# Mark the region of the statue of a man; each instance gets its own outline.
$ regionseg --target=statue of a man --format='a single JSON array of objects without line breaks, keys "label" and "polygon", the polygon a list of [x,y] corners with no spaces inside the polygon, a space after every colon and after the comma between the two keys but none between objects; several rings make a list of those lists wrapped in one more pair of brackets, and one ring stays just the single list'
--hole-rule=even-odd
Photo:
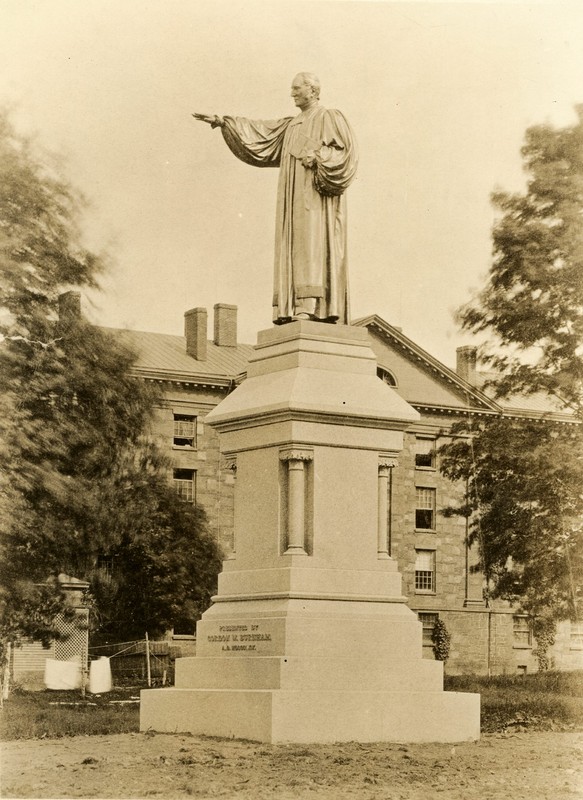
[{"label": "statue of a man", "polygon": [[357,165],[357,148],[352,130],[341,111],[324,109],[319,103],[320,83],[314,74],[303,72],[295,76],[290,93],[301,113],[296,116],[273,121],[261,121],[238,117],[192,114],[195,118],[221,128],[225,142],[237,157],[250,165],[262,167],[280,167],[277,201],[275,247],[273,317],[275,323],[282,324],[297,318],[307,318],[325,322],[349,324],[349,314],[346,233],[347,224],[345,191],[355,177]]}]

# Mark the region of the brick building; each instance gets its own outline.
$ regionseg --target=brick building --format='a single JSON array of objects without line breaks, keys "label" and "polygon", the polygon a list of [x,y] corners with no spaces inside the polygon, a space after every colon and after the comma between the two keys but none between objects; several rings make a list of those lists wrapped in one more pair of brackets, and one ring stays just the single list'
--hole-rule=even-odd
[{"label": "brick building", "polygon": [[173,468],[169,479],[173,481],[177,491],[186,499],[201,504],[207,513],[211,529],[224,551],[228,553],[232,546],[233,534],[233,474],[221,463],[217,435],[205,423],[205,417],[243,378],[253,346],[237,343],[236,328],[237,308],[226,304],[217,304],[214,309],[214,335],[212,341],[207,341],[208,314],[205,308],[195,308],[184,314],[184,337],[180,336],[124,330],[109,330],[139,353],[136,370],[140,376],[159,385],[163,394],[163,401],[157,411],[156,432],[162,444],[171,452]]},{"label": "brick building", "polygon": [[[403,590],[423,624],[426,657],[432,658],[431,632],[438,617],[444,622],[452,637],[447,671],[451,673],[503,673],[530,672],[537,669],[529,621],[501,602],[485,608],[482,576],[470,570],[478,556],[467,544],[466,520],[440,515],[440,509],[452,503],[464,491],[439,474],[436,452],[453,422],[469,414],[477,416],[499,414],[569,423],[571,418],[544,398],[512,399],[502,406],[482,391],[483,377],[477,372],[474,348],[458,348],[455,373],[414,343],[399,330],[375,315],[353,322],[368,329],[380,376],[420,413],[421,419],[406,432],[404,449],[389,481],[388,516],[389,546],[403,576]],[[137,374],[162,386],[163,400],[157,416],[157,434],[173,456],[172,479],[179,494],[204,506],[213,532],[227,555],[233,543],[233,473],[220,456],[217,436],[205,422],[205,417],[243,378],[253,346],[237,342],[236,307],[218,303],[214,309],[214,339],[207,341],[207,309],[197,308],[185,313],[185,336],[126,331],[114,332],[138,351]],[[583,668],[583,628],[567,623],[559,627],[554,656],[555,665],[561,669]]]}]

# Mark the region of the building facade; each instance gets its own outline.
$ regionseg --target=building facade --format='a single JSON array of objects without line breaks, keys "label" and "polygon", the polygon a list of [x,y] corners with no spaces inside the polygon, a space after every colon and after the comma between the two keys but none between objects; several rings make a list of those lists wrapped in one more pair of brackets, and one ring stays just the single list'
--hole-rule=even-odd
[{"label": "building facade", "polygon": [[[475,416],[504,414],[569,423],[569,416],[535,399],[529,407],[516,400],[503,407],[480,388],[483,381],[477,371],[474,348],[458,348],[456,371],[451,370],[375,314],[352,323],[368,329],[378,365],[378,375],[420,413],[420,420],[406,431],[404,448],[388,482],[388,521],[389,553],[397,560],[403,579],[403,591],[423,625],[425,657],[433,658],[432,630],[439,618],[452,636],[446,669],[450,674],[473,673],[488,674],[536,672],[535,647],[528,618],[516,613],[504,603],[485,604],[482,575],[471,568],[477,563],[477,552],[468,545],[467,521],[458,517],[446,517],[439,511],[463,497],[464,487],[452,483],[439,473],[437,449],[447,438],[452,424],[470,413]],[[140,355],[135,369],[142,378],[160,385],[163,399],[158,410],[155,434],[173,458],[170,478],[181,496],[204,507],[212,531],[227,557],[233,546],[233,470],[220,454],[217,435],[205,422],[205,417],[243,378],[253,346],[237,342],[236,307],[219,303],[214,308],[213,339],[207,340],[208,314],[202,307],[185,312],[183,337],[133,331],[115,331],[116,335],[131,344]],[[559,628],[553,657],[556,668],[583,669],[583,631],[568,622]]]}]

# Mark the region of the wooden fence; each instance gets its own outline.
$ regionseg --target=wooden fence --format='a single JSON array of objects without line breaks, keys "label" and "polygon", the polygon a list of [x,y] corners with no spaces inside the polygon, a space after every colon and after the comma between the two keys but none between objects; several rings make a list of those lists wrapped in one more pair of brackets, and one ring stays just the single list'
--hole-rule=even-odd
[{"label": "wooden fence", "polygon": [[155,641],[142,640],[129,642],[118,642],[89,648],[89,655],[90,661],[104,655],[110,657],[113,683],[118,686],[139,685],[161,686],[174,683],[174,663],[176,658],[182,656],[182,648],[170,641]]}]

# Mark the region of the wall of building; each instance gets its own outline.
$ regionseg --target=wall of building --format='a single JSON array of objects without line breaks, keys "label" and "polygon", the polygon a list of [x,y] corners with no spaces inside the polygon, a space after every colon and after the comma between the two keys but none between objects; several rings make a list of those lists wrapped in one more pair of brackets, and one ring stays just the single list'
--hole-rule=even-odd
[{"label": "wall of building", "polygon": [[565,621],[558,624],[556,633],[555,644],[551,651],[551,664],[553,668],[566,671],[577,670],[583,670],[583,623],[574,623]]},{"label": "wall of building", "polygon": [[[452,636],[450,653],[446,668],[447,674],[477,674],[486,675],[528,673],[537,671],[538,665],[533,653],[533,644],[525,645],[515,640],[512,612],[482,609],[462,609],[458,610],[443,610],[438,613]],[[431,652],[425,652],[426,657],[432,657]]]},{"label": "wall of building", "polygon": [[[466,519],[457,516],[445,517],[440,512],[441,508],[454,504],[462,498],[463,492],[440,474],[436,464],[432,467],[419,468],[415,466],[417,436],[414,430],[406,433],[404,440],[404,448],[393,471],[391,530],[392,537],[391,548],[392,555],[397,559],[403,578],[405,595],[415,599],[416,607],[429,609],[446,608],[463,608],[467,597],[468,589],[467,585],[468,569],[466,554]],[[420,591],[415,589],[415,568],[416,552],[420,549],[435,552],[436,574],[434,591]],[[416,527],[417,488],[426,488],[434,491],[435,503],[434,525],[431,530]],[[481,590],[475,599],[481,601]]]},{"label": "wall of building", "polygon": [[[205,423],[205,416],[225,397],[226,391],[195,389],[186,385],[169,385],[165,388],[163,405],[157,410],[155,432],[161,444],[170,456],[172,464],[169,480],[173,480],[175,469],[192,470],[195,474],[195,492],[196,502],[203,507],[208,517],[209,528],[226,555],[233,549],[233,491],[234,477],[232,471],[226,468],[221,458],[218,437],[214,430]],[[196,418],[196,439],[193,446],[181,446],[174,443],[175,415],[191,415]]]},{"label": "wall of building", "polygon": [[44,676],[46,659],[55,659],[54,641],[45,648],[41,643],[27,640],[11,650],[12,659],[11,668],[12,679],[18,687],[29,690],[40,690],[44,688]]},{"label": "wall of building", "polygon": [[[415,464],[418,440],[435,436],[436,447],[443,442],[451,421],[437,415],[423,414],[420,422],[405,434],[403,450],[393,471],[390,514],[391,554],[398,562],[403,579],[403,589],[411,608],[420,614],[437,613],[451,635],[451,648],[445,671],[450,674],[499,674],[537,671],[537,660],[532,654],[534,642],[525,645],[514,632],[513,611],[500,603],[501,608],[487,609],[483,597],[483,579],[481,573],[471,570],[478,558],[476,546],[468,547],[466,519],[456,516],[446,516],[439,511],[463,499],[464,488],[449,481],[439,472],[437,454],[432,467],[420,467]],[[431,551],[435,558],[435,585],[432,591],[415,587],[416,550]],[[435,491],[435,513],[433,530],[416,528],[417,487]],[[432,646],[425,643],[424,656],[434,658]]]}]

